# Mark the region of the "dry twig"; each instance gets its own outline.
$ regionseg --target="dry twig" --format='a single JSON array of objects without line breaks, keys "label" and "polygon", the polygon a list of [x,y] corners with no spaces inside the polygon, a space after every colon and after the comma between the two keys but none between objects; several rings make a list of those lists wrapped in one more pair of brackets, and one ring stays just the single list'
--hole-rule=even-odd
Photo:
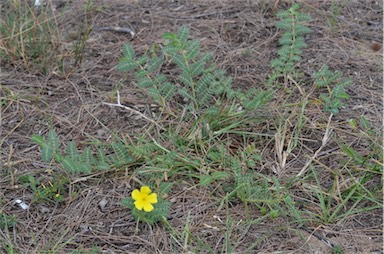
[{"label": "dry twig", "polygon": [[104,102],[103,104],[116,107],[119,107],[131,112],[138,115],[142,117],[148,121],[154,124],[162,130],[166,130],[154,120],[148,117],[142,113],[130,107],[126,106],[122,104],[121,105],[120,99],[120,95],[118,90],[117,92],[117,102],[116,104],[112,103],[108,103]]}]

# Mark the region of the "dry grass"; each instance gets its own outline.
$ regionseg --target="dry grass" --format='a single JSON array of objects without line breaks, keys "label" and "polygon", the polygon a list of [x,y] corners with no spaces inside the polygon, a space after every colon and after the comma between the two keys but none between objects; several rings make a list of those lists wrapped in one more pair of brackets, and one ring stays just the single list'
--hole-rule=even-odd
[{"label": "dry grass", "polygon": [[[144,51],[151,44],[160,40],[164,32],[173,31],[184,25],[190,27],[192,37],[200,39],[203,49],[213,51],[216,63],[234,77],[234,85],[245,89],[261,86],[270,70],[268,62],[275,57],[279,33],[274,26],[276,9],[285,9],[289,4],[285,1],[216,1],[93,1],[96,7],[92,17],[93,27],[117,26],[129,27],[137,33],[132,40],[129,34],[110,31],[94,31],[90,33],[81,66],[62,73],[56,68],[46,75],[29,72],[19,61],[7,62],[0,59],[0,143],[1,173],[0,212],[16,216],[17,225],[8,231],[0,229],[0,250],[4,253],[68,253],[76,249],[88,254],[95,245],[104,253],[156,253],[227,252],[225,245],[230,238],[233,253],[244,253],[252,244],[257,243],[250,253],[330,253],[330,248],[320,237],[343,247],[345,253],[382,253],[382,209],[348,216],[338,223],[314,223],[311,228],[319,237],[314,236],[295,226],[289,218],[282,217],[255,225],[247,225],[243,204],[237,202],[217,210],[217,197],[209,189],[200,187],[192,182],[183,181],[171,192],[172,210],[169,223],[180,235],[172,234],[164,224],[151,225],[139,224],[139,233],[135,233],[136,223],[130,215],[130,211],[121,205],[121,199],[130,196],[133,184],[132,174],[123,169],[95,176],[76,185],[76,195],[67,197],[64,203],[31,204],[30,210],[23,211],[12,202],[19,198],[30,204],[33,194],[17,182],[18,177],[27,173],[46,176],[49,169],[58,170],[57,166],[42,163],[38,147],[29,140],[32,134],[45,133],[52,128],[66,141],[86,142],[93,136],[107,143],[111,138],[107,130],[111,130],[125,138],[134,137],[148,122],[119,108],[106,106],[104,102],[115,103],[115,91],[119,90],[125,105],[135,106],[143,112],[148,111],[147,101],[141,97],[131,80],[115,70],[124,44],[130,41],[137,51]],[[308,46],[299,67],[309,76],[324,63],[353,80],[353,85],[347,89],[351,97],[346,106],[332,121],[335,137],[330,140],[315,160],[316,169],[320,169],[318,176],[325,187],[334,184],[333,173],[343,156],[339,144],[346,144],[365,156],[369,152],[367,139],[361,132],[348,124],[347,119],[365,117],[378,135],[369,137],[381,145],[383,105],[382,100],[383,69],[382,44],[382,3],[371,1],[343,1],[338,9],[328,1],[301,1],[303,10],[312,16],[311,32],[306,39]],[[279,177],[288,179],[296,175],[305,163],[305,155],[312,155],[321,143],[328,116],[317,104],[311,104],[306,112],[307,121],[303,129],[299,148],[293,152]],[[64,8],[66,1],[54,1],[62,34],[63,47],[68,49],[73,42],[71,34],[79,30],[84,1],[72,1]],[[272,168],[278,164],[274,145],[271,140],[260,147],[263,157],[260,172],[274,176]],[[279,115],[279,102],[284,101],[283,94],[277,95],[269,110],[271,115]],[[273,135],[277,126],[272,120],[257,132]],[[292,188],[297,198],[310,199],[305,193],[306,185]],[[259,210],[251,211],[252,221],[261,217]],[[348,185],[347,179],[339,179],[340,189]],[[103,199],[109,201],[103,210],[97,205]],[[370,185],[380,184],[381,179],[373,179]],[[307,92],[312,83],[302,86]],[[316,209],[316,204],[302,209]]]}]

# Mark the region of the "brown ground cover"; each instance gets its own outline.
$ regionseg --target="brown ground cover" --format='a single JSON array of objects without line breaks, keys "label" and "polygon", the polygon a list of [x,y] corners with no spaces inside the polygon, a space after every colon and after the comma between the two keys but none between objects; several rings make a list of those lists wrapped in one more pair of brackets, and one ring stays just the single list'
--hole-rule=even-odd
[{"label": "brown ground cover", "polygon": [[[12,202],[17,198],[30,203],[34,195],[16,181],[22,174],[47,175],[49,170],[56,170],[56,165],[43,164],[38,146],[30,141],[31,134],[46,133],[52,126],[63,140],[73,140],[80,143],[94,137],[107,142],[111,138],[105,129],[112,130],[124,138],[133,135],[149,123],[122,109],[108,106],[104,102],[115,102],[116,90],[119,90],[124,103],[146,113],[149,102],[145,100],[126,74],[116,71],[123,45],[129,41],[138,52],[142,52],[155,42],[160,42],[164,32],[177,31],[180,26],[188,26],[192,37],[201,41],[203,50],[212,50],[217,66],[226,70],[234,79],[234,85],[243,89],[262,86],[270,70],[269,63],[277,54],[279,30],[275,26],[275,12],[290,5],[288,1],[228,1],[224,0],[210,1],[121,1],[97,1],[93,3],[100,10],[92,14],[92,28],[116,26],[131,28],[136,33],[133,39],[130,34],[110,30],[104,31],[94,29],[88,38],[82,64],[62,74],[55,69],[44,75],[24,68],[22,63],[1,61],[0,84],[0,141],[1,149],[0,212],[16,216],[17,225],[8,231],[0,230],[0,253],[6,253],[6,243],[13,243],[15,253],[69,253],[75,249],[90,253],[93,246],[98,246],[102,253],[207,253],[208,249],[196,250],[197,241],[194,237],[185,242],[177,242],[163,224],[139,225],[139,233],[135,233],[136,223],[132,218],[129,210],[121,205],[121,199],[130,196],[132,189],[131,175],[125,171],[113,171],[78,182],[79,195],[59,204],[51,203],[45,204],[33,203],[26,212]],[[311,15],[311,33],[306,36],[307,47],[299,66],[308,76],[324,63],[352,79],[353,85],[347,88],[351,98],[334,120],[335,131],[344,137],[344,141],[363,154],[366,144],[345,125],[346,119],[363,115],[377,132],[381,134],[383,109],[382,100],[382,38],[382,23],[383,7],[381,1],[352,0],[340,3],[340,9],[336,10],[336,1],[299,1],[303,11]],[[310,232],[301,229],[284,226],[290,223],[287,218],[279,218],[246,228],[241,222],[245,220],[243,204],[231,204],[228,209],[217,210],[211,192],[188,181],[172,190],[172,211],[169,223],[188,240],[188,231],[209,246],[212,253],[222,253],[225,241],[227,211],[232,219],[232,253],[242,253],[252,244],[260,242],[250,253],[331,253],[326,241],[342,246],[344,253],[383,253],[382,240],[382,210],[377,209],[368,214],[352,215],[338,224],[313,225]],[[59,18],[65,48],[74,42],[71,35],[80,29],[84,1],[59,1],[54,1]],[[332,141],[328,148],[332,155],[321,161],[331,168],[337,160],[337,141]],[[302,166],[302,161],[292,158],[284,174],[294,176]],[[266,158],[265,168],[272,167],[275,160],[273,146],[266,147],[262,154]],[[327,115],[314,106],[307,117],[326,123]],[[304,135],[321,143],[323,132],[313,126]],[[99,202],[107,199],[107,205],[101,210]],[[321,177],[326,181],[328,176],[325,172]],[[259,211],[254,211],[254,217],[260,216]]]}]

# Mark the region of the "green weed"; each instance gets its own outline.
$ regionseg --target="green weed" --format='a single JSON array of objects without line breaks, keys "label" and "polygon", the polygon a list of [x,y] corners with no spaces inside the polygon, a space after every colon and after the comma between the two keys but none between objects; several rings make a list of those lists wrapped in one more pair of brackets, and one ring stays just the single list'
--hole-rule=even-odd
[{"label": "green weed", "polygon": [[14,216],[9,215],[1,213],[0,214],[0,227],[2,230],[7,229],[16,225],[16,217]]},{"label": "green weed", "polygon": [[60,35],[56,18],[53,11],[53,7],[51,1],[47,1],[47,4],[36,8],[30,6],[31,1],[24,2],[19,0],[7,1],[3,6],[1,11],[2,15],[0,19],[0,35],[2,39],[0,46],[0,57],[11,63],[19,62],[21,61],[24,68],[31,71],[37,71],[45,74],[49,73],[52,69],[62,65],[63,60],[60,47]]},{"label": "green weed", "polygon": [[75,42],[73,46],[73,52],[75,61],[74,65],[75,67],[79,67],[82,63],[85,51],[90,34],[92,30],[92,25],[94,17],[93,17],[96,10],[93,0],[88,0],[84,6],[84,10],[83,19],[79,28],[79,30],[77,33],[77,37]]},{"label": "green weed", "polygon": [[340,109],[344,106],[342,100],[349,99],[349,96],[345,90],[345,87],[351,84],[351,80],[347,79],[341,79],[341,73],[337,71],[334,72],[330,71],[327,65],[324,65],[318,72],[314,73],[315,84],[317,88],[322,88],[322,87],[326,88],[327,92],[320,95],[320,99],[324,102],[324,110],[334,115],[338,114]]},{"label": "green weed", "polygon": [[335,33],[339,31],[338,23],[338,19],[342,14],[342,10],[345,9],[348,3],[348,1],[344,0],[342,1],[332,1],[329,10],[329,14],[326,15],[326,18],[327,22],[333,33]]},{"label": "green weed", "polygon": [[167,200],[162,197],[167,195],[171,189],[172,184],[163,182],[159,184],[159,186],[155,192],[153,192],[157,194],[157,203],[153,204],[153,210],[149,212],[142,210],[137,209],[134,204],[134,199],[130,197],[122,199],[122,204],[128,208],[132,210],[132,214],[135,219],[139,222],[140,221],[145,222],[151,224],[158,222],[165,221],[169,215],[170,211],[170,207],[171,203]]},{"label": "green weed", "polygon": [[[268,90],[255,89],[245,92],[233,87],[231,78],[214,64],[212,53],[202,53],[198,40],[191,39],[187,28],[182,28],[176,33],[165,33],[163,43],[150,46],[144,54],[138,54],[130,43],[124,46],[118,69],[131,75],[143,94],[160,106],[160,113],[153,119],[137,111],[131,112],[138,113],[155,126],[127,142],[120,140],[107,145],[96,142],[80,151],[74,142],[61,143],[57,134],[52,130],[45,136],[33,135],[31,139],[40,146],[43,161],[47,163],[57,163],[71,175],[90,174],[96,171],[123,168],[131,170],[157,194],[157,201],[151,203],[153,210],[147,212],[138,208],[133,197],[124,198],[121,203],[132,211],[135,220],[152,224],[161,221],[171,233],[176,247],[188,251],[201,248],[214,252],[217,248],[212,248],[202,239],[192,234],[190,214],[186,217],[183,229],[178,233],[168,221],[171,204],[166,198],[173,185],[185,180],[195,186],[209,190],[216,203],[218,212],[225,206],[227,213],[225,225],[226,229],[221,247],[223,253],[236,252],[237,244],[233,242],[235,219],[229,212],[229,203],[239,203],[244,206],[246,227],[282,217],[290,222],[284,228],[300,228],[308,224],[341,223],[353,215],[366,213],[383,207],[379,195],[382,185],[371,187],[370,183],[382,176],[382,160],[381,147],[374,138],[377,134],[364,119],[347,121],[356,130],[361,131],[361,136],[369,142],[369,153],[364,155],[339,140],[340,151],[345,155],[335,170],[330,170],[316,159],[320,152],[335,137],[332,133],[332,117],[340,112],[349,96],[344,88],[351,83],[348,79],[343,79],[341,73],[324,66],[310,77],[310,84],[304,82],[299,66],[303,49],[307,46],[303,37],[311,31],[305,24],[311,17],[299,11],[299,5],[295,4],[290,9],[277,13],[277,27],[283,31],[279,44],[278,57],[271,62],[272,71],[267,81]],[[325,113],[329,116],[319,148],[310,156],[303,155],[301,142],[303,133],[309,121],[307,111],[313,91],[320,91],[320,99]],[[259,116],[280,86],[284,82],[284,97],[278,106],[279,114],[268,119]],[[259,169],[266,164],[261,151],[273,142],[276,159],[270,169],[271,175]],[[292,157],[302,159],[304,165],[296,176],[285,174]],[[26,182],[35,192],[42,184],[34,178],[27,177]],[[267,122],[276,128],[267,130],[268,134],[255,132],[260,123],[264,126]],[[331,182],[327,187],[319,176],[329,170]],[[302,193],[305,199],[295,196],[298,186],[303,186]],[[118,93],[118,104],[107,104],[129,109],[121,104]],[[246,250],[251,251],[261,242],[257,241]],[[295,96],[294,89],[298,90],[302,96]],[[311,85],[311,93],[304,89]]]},{"label": "green weed", "polygon": [[76,144],[71,141],[66,144],[65,152],[61,151],[61,146],[58,135],[54,130],[50,130],[46,138],[40,135],[33,135],[31,139],[41,147],[41,154],[43,162],[51,162],[53,158],[55,162],[60,164],[64,169],[73,174],[90,173],[94,170],[107,170],[113,168],[120,167],[134,162],[134,158],[130,154],[125,145],[121,142],[116,142],[109,145],[101,146],[95,146],[96,151],[92,151],[91,147],[86,147],[83,151],[79,151]]},{"label": "green weed", "polygon": [[67,194],[68,184],[69,184],[69,180],[66,176],[58,174],[53,175],[53,179],[50,180],[46,177],[40,176],[42,177],[37,178],[30,174],[19,177],[19,183],[23,185],[24,188],[29,188],[33,193],[34,197],[33,202],[44,202],[51,201],[62,202]]},{"label": "green weed", "polygon": [[[232,80],[224,71],[217,68],[213,62],[211,53],[201,53],[199,40],[190,40],[189,35],[189,30],[183,26],[178,33],[166,33],[163,37],[165,41],[162,47],[155,45],[142,56],[137,56],[132,46],[127,44],[123,47],[124,55],[119,64],[118,69],[125,72],[133,72],[138,87],[143,89],[150,97],[164,109],[176,108],[178,112],[171,112],[177,117],[181,117],[181,121],[195,120],[190,135],[198,128],[200,132],[202,127],[208,132],[212,130],[211,125],[215,125],[215,129],[231,126],[231,122],[222,120],[234,118],[239,119],[246,117],[249,112],[254,111],[267,101],[270,97],[270,93],[260,90],[250,90],[246,94],[232,87]],[[170,68],[176,69],[176,81],[166,70]],[[217,115],[222,115],[220,123]],[[240,106],[244,109],[236,111]]]},{"label": "green weed", "polygon": [[280,48],[277,53],[278,55],[277,59],[272,60],[270,64],[273,70],[268,79],[268,84],[272,85],[279,81],[280,78],[283,78],[284,83],[287,83],[290,78],[297,78],[300,74],[297,70],[295,65],[300,62],[303,48],[307,47],[303,36],[311,31],[304,23],[310,20],[310,16],[304,13],[299,12],[300,4],[293,4],[288,10],[280,11],[276,15],[279,20],[276,24],[276,27],[284,31],[279,41]]}]

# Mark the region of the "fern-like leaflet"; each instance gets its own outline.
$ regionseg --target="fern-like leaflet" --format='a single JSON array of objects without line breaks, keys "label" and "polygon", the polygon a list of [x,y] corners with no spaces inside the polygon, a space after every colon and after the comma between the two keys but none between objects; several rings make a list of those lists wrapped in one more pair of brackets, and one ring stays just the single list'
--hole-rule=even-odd
[{"label": "fern-like leaflet", "polygon": [[[137,86],[145,91],[152,99],[155,103],[159,104],[161,109],[172,109],[171,116],[181,116],[183,122],[192,122],[193,126],[189,131],[185,132],[192,134],[201,131],[201,125],[193,121],[197,121],[208,126],[210,123],[208,119],[213,119],[212,114],[207,119],[203,119],[210,108],[219,105],[221,112],[228,112],[225,108],[236,103],[240,109],[240,104],[244,104],[242,115],[237,117],[247,119],[249,113],[254,114],[255,110],[268,100],[270,92],[253,89],[247,92],[247,96],[232,87],[232,78],[227,75],[226,71],[220,69],[215,65],[211,52],[205,53],[201,52],[201,47],[198,40],[189,39],[189,31],[186,27],[182,27],[177,33],[167,33],[163,35],[164,42],[161,46],[157,45],[152,46],[141,56],[137,56],[130,45],[125,46],[123,50],[124,54],[117,68],[123,71],[129,70],[133,72]],[[224,128],[221,130],[228,130],[231,128]],[[219,121],[220,123],[225,124],[225,121]]]},{"label": "fern-like leaflet", "polygon": [[324,103],[324,110],[335,115],[340,112],[339,111],[345,104],[341,101],[349,98],[349,96],[345,90],[345,87],[351,84],[351,80],[347,79],[341,79],[341,73],[337,71],[332,72],[326,64],[320,70],[313,75],[317,88],[326,88],[327,93],[321,93],[320,98]]},{"label": "fern-like leaflet", "polygon": [[85,147],[82,152],[78,150],[76,144],[72,141],[68,142],[65,149],[65,153],[61,153],[59,138],[54,130],[50,130],[46,140],[43,136],[37,135],[33,135],[32,140],[40,146],[43,160],[45,162],[49,162],[53,159],[67,171],[73,174],[86,174],[90,173],[94,170],[106,170],[133,163],[134,159],[130,154],[128,150],[124,144],[120,142],[115,142],[108,147],[111,149],[106,149],[98,147],[95,147],[97,152],[96,155],[91,147]]},{"label": "fern-like leaflet", "polygon": [[270,64],[273,70],[268,79],[268,84],[271,85],[280,78],[284,78],[285,82],[288,76],[295,76],[299,75],[295,71],[295,65],[301,60],[302,48],[308,47],[304,39],[304,35],[312,31],[306,26],[303,23],[310,20],[310,16],[297,10],[301,7],[297,4],[293,4],[288,10],[280,11],[275,15],[281,20],[276,23],[276,27],[284,31],[279,41],[280,47],[277,53],[278,57],[270,62]]}]

